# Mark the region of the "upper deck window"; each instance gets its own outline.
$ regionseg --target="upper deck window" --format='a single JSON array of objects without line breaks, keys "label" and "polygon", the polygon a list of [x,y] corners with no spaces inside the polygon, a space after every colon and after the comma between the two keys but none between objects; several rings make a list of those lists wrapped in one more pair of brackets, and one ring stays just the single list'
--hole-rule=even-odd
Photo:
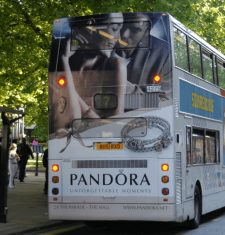
[{"label": "upper deck window", "polygon": [[225,89],[225,63],[222,63],[222,61],[217,60],[217,72],[218,76],[219,84],[221,88]]},{"label": "upper deck window", "polygon": [[206,51],[204,49],[202,52],[203,69],[203,73],[204,79],[212,83],[213,83],[213,66],[212,55]]},{"label": "upper deck window", "polygon": [[200,47],[198,43],[191,39],[189,39],[189,48],[190,64],[190,71],[191,73],[200,77],[202,77],[201,64]]},{"label": "upper deck window", "polygon": [[188,71],[188,62],[187,45],[187,40],[186,35],[179,30],[175,28],[174,29],[174,40],[175,58],[175,62],[176,66],[177,66],[187,71]]},{"label": "upper deck window", "polygon": [[150,33],[151,25],[149,21],[138,21],[136,22],[114,23],[101,24],[95,25],[75,26],[72,28],[71,41],[71,50],[75,50],[79,49],[86,50],[109,50],[115,48],[127,49],[137,47],[131,43],[134,40],[130,40],[135,36],[136,38],[138,34],[143,35],[140,39],[139,48],[149,48],[149,37]]}]

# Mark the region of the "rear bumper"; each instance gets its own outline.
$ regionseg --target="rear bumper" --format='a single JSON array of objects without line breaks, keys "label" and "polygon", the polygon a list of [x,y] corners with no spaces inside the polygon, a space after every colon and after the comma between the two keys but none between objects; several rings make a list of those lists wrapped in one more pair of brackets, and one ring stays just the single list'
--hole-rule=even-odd
[{"label": "rear bumper", "polygon": [[125,221],[125,220],[148,221],[176,221],[175,214],[176,216],[175,209],[175,204],[69,204],[60,204],[49,203],[49,219],[56,220],[118,220]]}]

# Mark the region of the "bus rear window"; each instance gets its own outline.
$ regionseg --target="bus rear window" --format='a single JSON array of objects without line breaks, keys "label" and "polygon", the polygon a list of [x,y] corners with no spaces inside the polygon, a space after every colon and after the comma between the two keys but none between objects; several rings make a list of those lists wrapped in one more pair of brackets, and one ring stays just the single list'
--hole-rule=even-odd
[{"label": "bus rear window", "polygon": [[124,136],[131,137],[142,137],[146,136],[147,132],[147,119],[143,117],[137,117],[135,118],[109,118],[105,119],[101,118],[97,118],[77,119],[73,120],[72,125],[72,133],[73,137],[81,139],[84,138],[121,138],[122,132]]},{"label": "bus rear window", "polygon": [[114,23],[91,25],[87,25],[83,26],[77,25],[72,27],[71,38],[71,50],[78,50],[76,49],[84,50],[107,50],[117,48],[127,49],[137,47],[131,43],[129,39],[136,37],[140,34],[143,35],[142,38],[138,39],[140,41],[139,48],[149,48],[149,40],[151,25],[149,21],[138,21],[136,22]]}]

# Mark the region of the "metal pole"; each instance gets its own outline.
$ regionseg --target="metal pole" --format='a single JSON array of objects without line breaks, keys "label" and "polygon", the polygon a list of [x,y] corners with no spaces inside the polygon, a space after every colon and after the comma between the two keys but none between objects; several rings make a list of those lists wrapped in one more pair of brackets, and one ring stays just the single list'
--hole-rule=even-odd
[{"label": "metal pole", "polygon": [[[0,107],[1,116],[2,120],[2,142],[0,145],[0,223],[6,223],[7,219],[7,214],[8,210],[7,203],[8,183],[8,162],[9,146],[9,142],[10,126],[11,124],[19,119],[25,115],[20,111],[10,109],[6,108]],[[23,116],[14,119],[8,120],[10,119],[6,116],[5,112],[16,113],[20,114]]]},{"label": "metal pole", "polygon": [[38,162],[39,156],[38,145],[35,146],[36,150],[36,165],[35,176],[38,176]]},{"label": "metal pole", "polygon": [[8,209],[7,204],[7,200],[8,180],[8,156],[9,136],[9,125],[8,123],[3,121],[3,125],[2,132],[3,133],[1,150],[0,163],[0,193],[0,222],[2,223],[6,223],[7,217],[7,213]]}]

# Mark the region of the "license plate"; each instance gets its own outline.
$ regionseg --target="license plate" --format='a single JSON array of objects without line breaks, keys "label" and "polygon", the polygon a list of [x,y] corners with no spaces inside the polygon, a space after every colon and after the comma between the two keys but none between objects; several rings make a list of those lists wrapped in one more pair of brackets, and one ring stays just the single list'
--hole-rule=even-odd
[{"label": "license plate", "polygon": [[98,150],[123,150],[124,148],[124,147],[123,143],[95,143],[95,149]]}]

